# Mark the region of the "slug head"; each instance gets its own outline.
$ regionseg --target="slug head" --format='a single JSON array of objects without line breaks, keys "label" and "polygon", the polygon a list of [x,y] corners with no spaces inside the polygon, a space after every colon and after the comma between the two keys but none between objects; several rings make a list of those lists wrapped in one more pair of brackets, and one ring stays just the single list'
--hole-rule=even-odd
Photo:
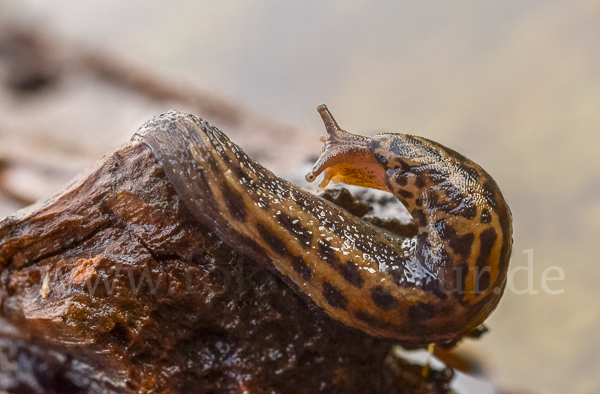
[{"label": "slug head", "polygon": [[317,108],[326,127],[327,137],[321,137],[321,141],[325,143],[322,149],[320,157],[306,176],[307,182],[312,182],[323,172],[325,176],[319,186],[323,190],[331,180],[335,183],[342,182],[348,184],[388,191],[384,178],[384,170],[381,163],[374,156],[370,147],[370,138],[350,133],[340,128],[330,112],[325,105],[321,104]]}]

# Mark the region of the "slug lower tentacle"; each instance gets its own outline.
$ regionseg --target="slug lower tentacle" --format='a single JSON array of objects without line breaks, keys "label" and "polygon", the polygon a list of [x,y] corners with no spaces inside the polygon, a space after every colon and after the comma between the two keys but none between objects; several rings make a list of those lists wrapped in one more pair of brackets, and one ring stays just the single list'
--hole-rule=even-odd
[{"label": "slug lower tentacle", "polygon": [[324,171],[323,188],[329,181],[342,182],[391,191],[403,202],[419,226],[418,235],[411,239],[396,238],[362,221],[348,212],[281,179],[251,159],[219,130],[202,119],[173,111],[158,116],[143,126],[135,136],[150,147],[176,192],[193,215],[235,248],[275,271],[331,316],[345,324],[375,336],[395,339],[408,348],[423,347],[431,343],[451,345],[481,324],[498,303],[504,288],[511,249],[511,214],[495,182],[481,167],[453,151],[423,138],[399,134],[382,134],[369,138],[348,133],[341,129],[323,104],[319,109],[327,128],[328,134],[322,155],[306,178],[311,181]]}]

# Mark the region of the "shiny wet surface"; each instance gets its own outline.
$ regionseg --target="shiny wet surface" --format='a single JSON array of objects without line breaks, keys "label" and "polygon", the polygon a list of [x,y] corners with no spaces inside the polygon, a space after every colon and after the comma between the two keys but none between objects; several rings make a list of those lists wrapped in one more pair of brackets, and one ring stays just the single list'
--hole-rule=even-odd
[{"label": "shiny wet surface", "polygon": [[[513,211],[515,240],[511,265],[514,279],[494,315],[486,322],[492,331],[479,341],[467,341],[462,349],[482,360],[484,371],[502,391],[591,393],[599,389],[600,309],[598,288],[600,244],[600,177],[598,153],[600,119],[600,6],[592,0],[572,1],[487,2],[459,5],[387,1],[378,5],[366,1],[336,2],[316,7],[267,0],[237,5],[180,1],[177,6],[144,7],[145,2],[67,2],[1,1],[1,15],[20,18],[67,37],[112,51],[176,77],[182,77],[280,121],[305,130],[319,151],[318,135],[325,134],[315,109],[320,102],[326,102],[343,129],[356,133],[388,131],[420,135],[449,146],[481,164],[497,181]],[[282,176],[294,171],[285,167],[285,149],[279,149],[283,165],[272,170]],[[0,134],[12,130],[0,121]],[[527,278],[528,258],[531,262],[531,283]]]}]

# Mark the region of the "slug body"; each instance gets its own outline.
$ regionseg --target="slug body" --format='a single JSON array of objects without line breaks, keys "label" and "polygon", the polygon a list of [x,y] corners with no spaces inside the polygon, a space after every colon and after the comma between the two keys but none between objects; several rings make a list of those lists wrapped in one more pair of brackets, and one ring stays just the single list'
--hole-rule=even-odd
[{"label": "slug body", "polygon": [[424,347],[431,343],[449,346],[479,326],[497,305],[504,289],[512,242],[511,214],[495,182],[482,168],[454,151],[423,138],[399,134],[380,134],[369,138],[348,133],[340,129],[326,107],[322,105],[319,110],[327,128],[328,136],[321,156],[307,177],[310,182],[324,171],[323,188],[330,180],[391,191],[405,206],[420,227],[415,238],[397,238],[361,220],[344,210],[281,179],[251,159],[219,130],[202,119],[174,111],[159,115],[140,129],[135,136],[150,147],[178,195],[192,214],[232,246],[273,270],[332,317],[347,325],[375,336],[394,339],[407,348]]}]

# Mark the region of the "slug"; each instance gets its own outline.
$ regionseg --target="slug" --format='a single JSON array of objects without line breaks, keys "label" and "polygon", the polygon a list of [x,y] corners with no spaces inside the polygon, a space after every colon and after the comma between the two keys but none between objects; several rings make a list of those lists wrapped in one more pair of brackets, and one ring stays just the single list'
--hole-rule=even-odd
[{"label": "slug", "polygon": [[328,133],[321,156],[306,177],[309,182],[324,172],[321,188],[333,181],[390,191],[402,202],[418,225],[417,236],[405,239],[396,237],[363,221],[346,211],[283,180],[253,160],[217,128],[197,117],[174,111],[159,115],[141,127],[133,138],[148,145],[177,194],[192,215],[233,247],[277,273],[298,292],[307,297],[334,319],[373,336],[392,339],[406,348],[418,348],[433,344],[451,346],[478,327],[498,304],[505,286],[512,243],[511,213],[495,181],[478,165],[456,152],[425,138],[401,134],[378,134],[369,138],[341,130],[324,104],[318,108]]}]

